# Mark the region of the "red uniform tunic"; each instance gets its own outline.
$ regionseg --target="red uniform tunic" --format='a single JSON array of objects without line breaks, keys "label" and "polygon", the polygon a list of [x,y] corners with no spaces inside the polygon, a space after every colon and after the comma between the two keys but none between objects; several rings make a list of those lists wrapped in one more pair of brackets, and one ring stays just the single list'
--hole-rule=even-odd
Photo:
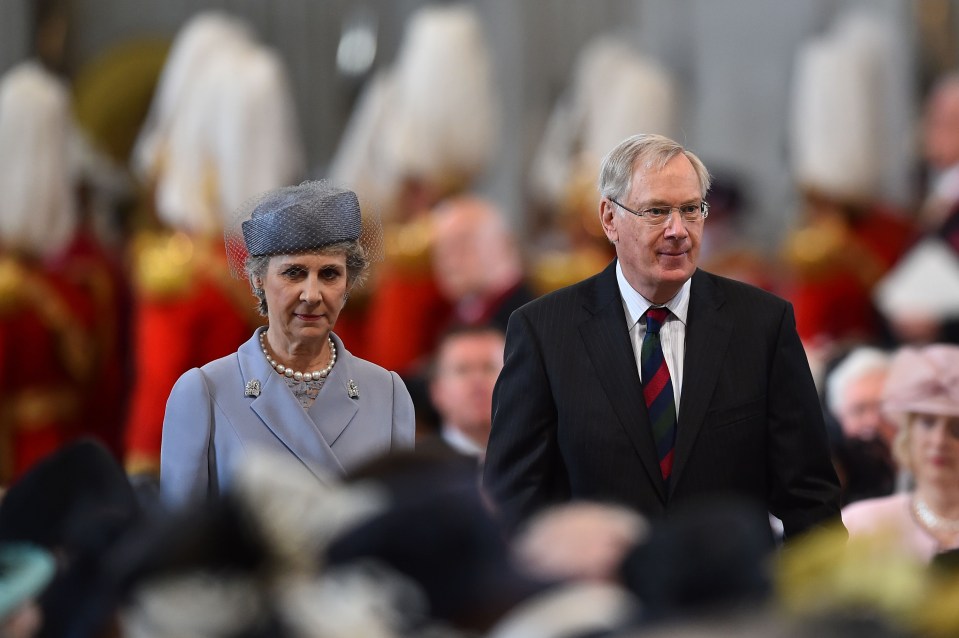
[{"label": "red uniform tunic", "polygon": [[112,451],[118,459],[122,459],[122,430],[126,412],[126,402],[130,391],[128,354],[130,349],[129,329],[131,304],[129,283],[118,260],[90,232],[80,231],[53,264],[69,282],[77,287],[90,303],[95,319],[91,336],[92,344],[89,379],[81,398],[81,409],[84,416],[79,433],[96,438]]},{"label": "red uniform tunic", "polygon": [[137,256],[133,333],[134,355],[134,384],[126,425],[125,464],[129,473],[158,473],[162,427],[167,398],[177,379],[186,371],[232,353],[247,340],[255,327],[266,322],[255,311],[256,302],[246,281],[232,278],[222,245],[214,239],[206,241],[176,234],[150,238],[140,242]]},{"label": "red uniform tunic", "polygon": [[874,207],[866,214],[826,233],[809,235],[807,242],[813,250],[822,250],[816,262],[805,265],[787,295],[794,305],[798,332],[803,341],[808,343],[823,340],[835,341],[847,339],[866,340],[874,338],[878,329],[877,314],[872,301],[872,286],[898,259],[915,240],[917,231],[902,217],[879,207]]},{"label": "red uniform tunic", "polygon": [[86,417],[81,408],[85,388],[89,387],[93,347],[90,331],[94,314],[92,306],[83,293],[46,264],[6,256],[0,258],[0,481],[5,484],[17,479],[37,461],[77,435]]}]

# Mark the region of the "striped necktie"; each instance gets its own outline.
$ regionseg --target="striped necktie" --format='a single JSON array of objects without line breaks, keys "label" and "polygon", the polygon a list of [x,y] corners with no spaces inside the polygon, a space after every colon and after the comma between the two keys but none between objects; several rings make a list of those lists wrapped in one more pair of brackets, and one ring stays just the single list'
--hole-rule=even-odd
[{"label": "striped necktie", "polygon": [[644,397],[657,449],[659,464],[663,478],[668,482],[671,474],[676,433],[676,410],[672,383],[660,341],[660,330],[669,313],[669,309],[650,307],[646,313],[646,330],[641,349],[641,365]]}]

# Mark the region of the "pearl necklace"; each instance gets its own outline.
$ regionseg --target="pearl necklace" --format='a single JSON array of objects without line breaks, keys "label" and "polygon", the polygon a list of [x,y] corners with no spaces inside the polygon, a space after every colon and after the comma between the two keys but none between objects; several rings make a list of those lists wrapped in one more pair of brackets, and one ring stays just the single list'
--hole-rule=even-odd
[{"label": "pearl necklace", "polygon": [[266,347],[265,336],[267,330],[263,330],[259,336],[261,348],[268,362],[277,373],[288,378],[292,378],[296,381],[317,381],[328,376],[334,365],[337,357],[335,345],[331,338],[327,336],[331,354],[331,358],[329,364],[322,370],[310,372],[304,372],[296,371],[291,368],[278,363],[270,355]]},{"label": "pearl necklace", "polygon": [[944,518],[936,514],[922,499],[915,495],[912,500],[912,509],[918,522],[927,530],[934,533],[938,533],[955,534],[959,533],[959,519],[952,519]]}]

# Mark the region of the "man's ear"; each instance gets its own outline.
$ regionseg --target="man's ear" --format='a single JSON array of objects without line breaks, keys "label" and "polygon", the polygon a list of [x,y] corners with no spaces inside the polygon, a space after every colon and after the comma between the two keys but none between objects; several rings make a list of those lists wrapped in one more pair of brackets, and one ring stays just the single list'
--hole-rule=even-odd
[{"label": "man's ear", "polygon": [[618,226],[617,228],[618,217],[614,204],[607,198],[602,198],[599,205],[599,216],[604,232],[611,243],[615,244],[618,240]]}]

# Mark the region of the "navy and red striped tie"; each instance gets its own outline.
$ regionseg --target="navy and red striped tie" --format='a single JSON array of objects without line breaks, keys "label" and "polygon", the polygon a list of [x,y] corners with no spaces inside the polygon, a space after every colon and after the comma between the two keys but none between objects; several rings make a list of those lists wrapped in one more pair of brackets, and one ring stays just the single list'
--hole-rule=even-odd
[{"label": "navy and red striped tie", "polygon": [[657,449],[659,463],[662,476],[668,483],[672,470],[677,421],[674,394],[669,371],[664,358],[659,332],[669,313],[669,309],[661,307],[657,308],[650,307],[646,313],[646,330],[641,349],[641,365],[644,397]]}]

